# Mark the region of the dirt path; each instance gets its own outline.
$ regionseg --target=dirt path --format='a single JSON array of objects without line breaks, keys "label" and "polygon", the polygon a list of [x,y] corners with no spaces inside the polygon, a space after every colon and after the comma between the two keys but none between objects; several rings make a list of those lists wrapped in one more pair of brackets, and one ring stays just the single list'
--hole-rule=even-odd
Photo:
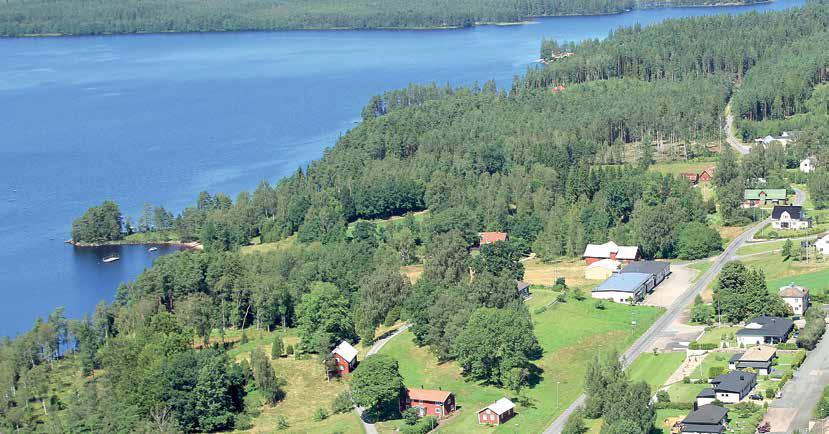
[{"label": "dirt path", "polygon": [[734,132],[734,117],[731,108],[730,101],[726,108],[726,127],[727,141],[729,145],[741,154],[745,155],[749,153],[752,148],[743,144],[736,136]]}]

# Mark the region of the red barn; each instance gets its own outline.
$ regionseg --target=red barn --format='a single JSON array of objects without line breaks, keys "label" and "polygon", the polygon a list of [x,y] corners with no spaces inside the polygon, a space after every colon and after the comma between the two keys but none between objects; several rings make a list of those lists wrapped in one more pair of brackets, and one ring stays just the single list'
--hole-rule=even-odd
[{"label": "red barn", "polygon": [[409,408],[416,408],[421,416],[433,416],[439,419],[446,417],[455,410],[455,400],[454,396],[451,392],[439,390],[415,389],[407,389],[401,397],[400,410],[404,411]]},{"label": "red barn", "polygon": [[479,424],[495,425],[499,425],[505,422],[514,416],[514,410],[515,404],[510,400],[506,398],[502,398],[494,403],[478,411],[477,415]]},{"label": "red barn", "polygon": [[339,376],[352,372],[357,364],[357,358],[358,350],[344,340],[332,352],[332,356],[337,366],[337,372]]},{"label": "red barn", "polygon": [[507,233],[501,232],[479,232],[480,241],[479,242],[481,246],[488,244],[491,244],[498,241],[507,241],[508,237]]}]

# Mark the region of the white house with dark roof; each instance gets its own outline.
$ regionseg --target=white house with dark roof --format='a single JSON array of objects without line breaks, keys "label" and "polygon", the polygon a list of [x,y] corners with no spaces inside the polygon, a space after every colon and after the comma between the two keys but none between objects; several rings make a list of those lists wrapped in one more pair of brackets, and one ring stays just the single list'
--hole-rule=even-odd
[{"label": "white house with dark roof", "polygon": [[698,395],[696,401],[697,405],[705,405],[717,400],[724,403],[738,403],[746,397],[756,385],[757,374],[750,372],[746,372],[738,370],[734,370],[724,374],[720,375],[709,381],[713,388],[702,390]]},{"label": "white house with dark roof", "polygon": [[809,306],[809,289],[792,284],[780,288],[779,293],[784,302],[788,305],[794,315],[803,315]]},{"label": "white house with dark roof", "polygon": [[706,404],[698,407],[684,418],[681,423],[681,434],[710,434],[714,433],[719,434],[723,432],[725,428],[725,421],[728,410],[722,407],[710,404]]},{"label": "white house with dark roof", "polygon": [[749,348],[744,352],[734,354],[729,361],[729,369],[734,370],[740,370],[751,369],[760,375],[769,375],[771,371],[773,361],[776,357],[776,348],[772,346],[761,345]]},{"label": "white house with dark roof", "polygon": [[787,318],[777,317],[762,316],[750,319],[743,328],[735,333],[738,344],[746,347],[763,344],[774,344],[786,341],[794,326],[793,322]]},{"label": "white house with dark roof", "polygon": [[807,229],[810,225],[810,221],[805,215],[801,206],[774,206],[771,217],[772,222],[772,226],[774,229],[783,230],[791,229],[795,230],[800,229]]}]

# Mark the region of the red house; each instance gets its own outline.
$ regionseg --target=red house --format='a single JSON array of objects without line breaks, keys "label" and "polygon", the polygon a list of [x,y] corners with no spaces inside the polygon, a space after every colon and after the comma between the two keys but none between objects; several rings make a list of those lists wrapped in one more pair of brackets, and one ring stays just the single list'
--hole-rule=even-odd
[{"label": "red house", "polygon": [[505,422],[514,416],[514,410],[515,404],[510,400],[506,398],[502,398],[494,403],[478,411],[477,415],[479,424],[494,425],[499,425]]},{"label": "red house", "polygon": [[715,169],[715,167],[710,167],[700,172],[697,178],[699,183],[700,182],[708,182],[712,180]]},{"label": "red house", "polygon": [[487,244],[491,244],[498,241],[507,241],[508,237],[507,233],[503,232],[482,232],[478,234],[480,238],[479,244],[482,246]]},{"label": "red house", "polygon": [[407,389],[401,397],[400,410],[404,411],[409,408],[416,408],[421,416],[433,416],[439,419],[446,417],[455,410],[455,400],[454,396],[451,392],[439,390],[415,389]]},{"label": "red house", "polygon": [[332,352],[332,356],[337,366],[337,372],[339,376],[352,372],[357,364],[357,358],[358,350],[344,340]]},{"label": "red house", "polygon": [[627,264],[633,261],[637,261],[641,259],[641,255],[638,246],[619,246],[612,241],[600,245],[592,244],[588,244],[582,257],[587,265],[605,259],[613,259]]}]

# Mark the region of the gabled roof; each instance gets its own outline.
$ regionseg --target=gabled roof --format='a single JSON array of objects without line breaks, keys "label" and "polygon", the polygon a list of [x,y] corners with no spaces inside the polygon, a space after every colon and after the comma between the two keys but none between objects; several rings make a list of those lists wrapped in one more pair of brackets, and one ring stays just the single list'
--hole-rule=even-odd
[{"label": "gabled roof", "polygon": [[332,352],[332,354],[337,354],[349,363],[355,360],[358,353],[358,350],[351,345],[347,341],[342,341]]},{"label": "gabled roof", "polygon": [[639,250],[638,246],[620,246],[616,258],[622,260],[635,260],[638,256],[638,250]]},{"label": "gabled roof", "polygon": [[494,403],[487,406],[478,411],[478,413],[482,412],[488,409],[492,411],[498,415],[501,415],[514,408],[515,404],[507,398],[501,398]]},{"label": "gabled roof", "polygon": [[630,272],[638,273],[655,274],[660,273],[668,269],[671,265],[667,262],[661,261],[642,261],[632,262],[626,266],[620,271],[623,273],[632,273]]},{"label": "gabled roof", "polygon": [[714,388],[716,392],[726,392],[739,393],[746,389],[748,385],[753,383],[756,378],[756,374],[754,373],[735,370],[716,377],[711,381],[715,386]]},{"label": "gabled roof", "polygon": [[682,423],[687,424],[698,424],[709,425],[721,423],[726,416],[728,412],[725,408],[711,404],[707,404],[701,406],[696,410],[688,414],[685,419],[683,419]]},{"label": "gabled roof", "polygon": [[792,282],[792,284],[780,288],[779,292],[781,297],[786,298],[802,298],[808,295],[808,289],[806,288],[795,285]]},{"label": "gabled roof", "polygon": [[762,199],[775,200],[784,200],[788,198],[787,193],[785,189],[746,189],[744,192],[744,200],[758,200]]},{"label": "gabled roof", "polygon": [[741,362],[767,362],[771,360],[776,354],[776,349],[773,347],[764,345],[760,345],[747,349],[743,354],[740,359]]},{"label": "gabled roof", "polygon": [[612,241],[609,241],[603,244],[588,244],[584,252],[583,257],[610,258],[611,253],[617,253],[619,249],[618,245]]},{"label": "gabled roof", "polygon": [[503,232],[479,232],[480,240],[480,244],[488,244],[493,243],[497,241],[506,241],[507,237],[507,233]]},{"label": "gabled roof", "polygon": [[516,281],[516,288],[519,292],[525,289],[529,288],[530,284],[522,281]]},{"label": "gabled roof", "polygon": [[652,278],[652,274],[640,273],[626,273],[622,274],[614,274],[594,289],[593,292],[614,291],[635,293],[647,280]]},{"label": "gabled roof", "polygon": [[407,392],[408,397],[413,400],[425,401],[434,402],[439,402],[443,403],[449,398],[452,393],[448,391],[437,390],[421,389],[408,389]]},{"label": "gabled roof", "polygon": [[781,339],[787,335],[793,328],[793,322],[787,318],[762,316],[748,321],[745,327],[735,333],[738,336],[755,336],[772,337]]},{"label": "gabled roof", "polygon": [[716,394],[713,388],[704,388],[698,393],[697,398],[716,398]]},{"label": "gabled roof", "polygon": [[619,269],[621,266],[621,262],[617,260],[611,259],[602,259],[586,266],[587,269],[596,268],[602,268],[614,271]]},{"label": "gabled roof", "polygon": [[784,212],[788,213],[792,219],[802,220],[804,219],[802,207],[800,206],[774,206],[771,216],[773,220],[779,220]]}]

